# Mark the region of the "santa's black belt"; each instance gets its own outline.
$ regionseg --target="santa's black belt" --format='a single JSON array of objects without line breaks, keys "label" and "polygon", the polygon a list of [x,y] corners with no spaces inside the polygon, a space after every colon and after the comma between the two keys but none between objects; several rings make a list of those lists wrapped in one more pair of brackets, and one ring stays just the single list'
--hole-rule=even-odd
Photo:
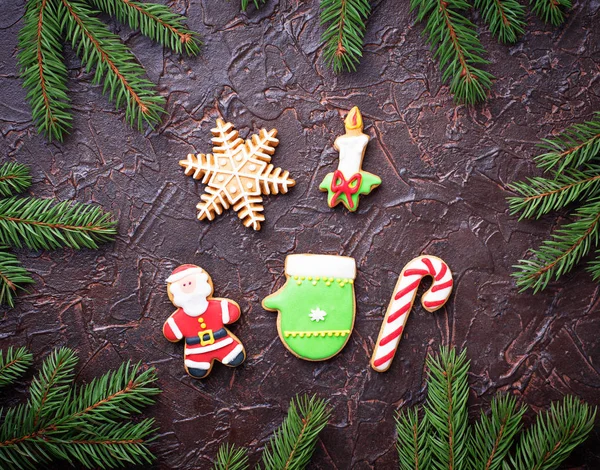
[{"label": "santa's black belt", "polygon": [[[201,344],[200,335],[205,342],[210,341],[211,337],[210,333],[199,333],[198,335],[191,337],[186,337],[185,340],[186,344],[191,345]],[[227,336],[227,329],[223,328],[213,332],[212,337],[215,340],[220,339]]]}]

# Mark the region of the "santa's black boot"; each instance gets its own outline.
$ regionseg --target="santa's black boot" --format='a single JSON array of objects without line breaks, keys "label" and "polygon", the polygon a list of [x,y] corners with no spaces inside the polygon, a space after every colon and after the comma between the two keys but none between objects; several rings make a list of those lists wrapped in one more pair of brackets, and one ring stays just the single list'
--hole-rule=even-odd
[{"label": "santa's black boot", "polygon": [[193,377],[199,379],[206,377],[208,375],[209,369],[195,368],[188,368],[188,373]]},{"label": "santa's black boot", "polygon": [[229,366],[234,367],[239,365],[243,363],[245,359],[245,352],[243,351],[241,351],[237,356],[228,363],[226,364]]}]

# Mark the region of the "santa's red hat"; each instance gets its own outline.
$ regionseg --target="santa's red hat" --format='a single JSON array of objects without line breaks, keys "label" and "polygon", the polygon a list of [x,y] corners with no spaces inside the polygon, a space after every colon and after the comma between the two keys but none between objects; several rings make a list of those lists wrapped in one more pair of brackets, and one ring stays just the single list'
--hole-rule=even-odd
[{"label": "santa's red hat", "polygon": [[172,273],[166,280],[167,283],[172,283],[180,280],[187,276],[195,274],[200,274],[206,272],[201,268],[192,264],[183,264],[175,269]]}]

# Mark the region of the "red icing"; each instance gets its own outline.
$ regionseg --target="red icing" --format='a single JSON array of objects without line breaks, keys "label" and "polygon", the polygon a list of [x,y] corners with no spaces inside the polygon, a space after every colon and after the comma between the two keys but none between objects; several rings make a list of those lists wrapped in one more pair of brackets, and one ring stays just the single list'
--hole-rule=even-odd
[{"label": "red icing", "polygon": [[359,173],[354,174],[349,180],[346,180],[343,174],[340,170],[336,170],[333,175],[331,186],[331,191],[334,192],[330,205],[334,206],[337,200],[342,194],[345,195],[349,206],[352,210],[354,207],[354,203],[351,196],[359,191],[362,180],[362,175]]}]

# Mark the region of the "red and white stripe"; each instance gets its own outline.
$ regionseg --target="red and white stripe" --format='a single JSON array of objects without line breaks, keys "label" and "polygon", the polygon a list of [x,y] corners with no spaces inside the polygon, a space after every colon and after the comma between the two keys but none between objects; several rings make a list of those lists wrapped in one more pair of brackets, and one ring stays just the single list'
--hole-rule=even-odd
[{"label": "red and white stripe", "polygon": [[438,257],[425,255],[417,257],[408,263],[401,272],[385,315],[371,360],[371,367],[378,372],[384,372],[390,367],[402,335],[403,330],[414,302],[420,282],[424,277],[430,276],[434,279],[431,287],[422,297],[421,302],[424,308],[430,312],[436,311],[446,303],[451,293],[453,284],[452,274],[446,263]]}]

